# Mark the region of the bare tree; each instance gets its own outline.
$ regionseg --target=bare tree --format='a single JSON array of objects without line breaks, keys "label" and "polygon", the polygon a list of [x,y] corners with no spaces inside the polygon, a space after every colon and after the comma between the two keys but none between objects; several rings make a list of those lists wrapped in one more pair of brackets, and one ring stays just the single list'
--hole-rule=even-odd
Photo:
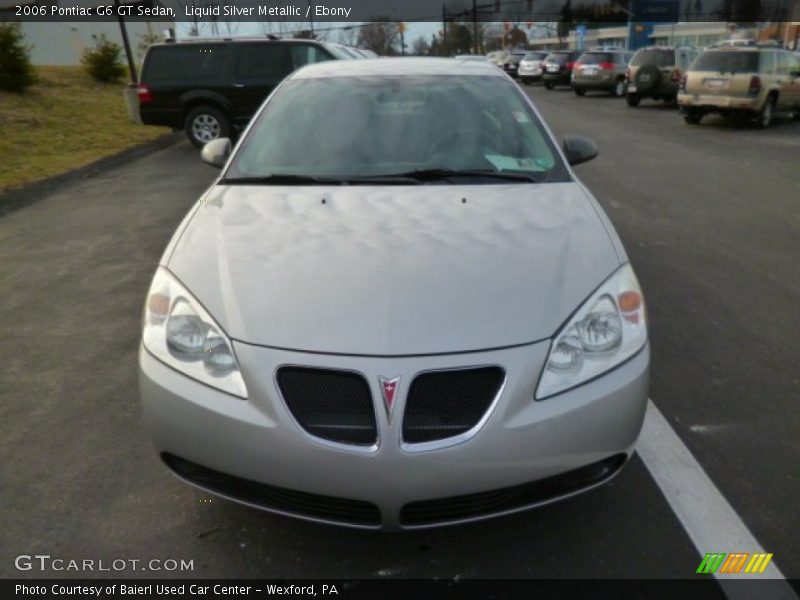
[{"label": "bare tree", "polygon": [[430,44],[424,36],[418,36],[412,43],[412,51],[414,55],[424,56],[430,54]]},{"label": "bare tree", "polygon": [[346,27],[339,30],[337,40],[341,44],[347,46],[356,46],[358,43],[359,33],[358,28],[352,27]]},{"label": "bare tree", "polygon": [[136,48],[136,52],[139,58],[143,57],[149,46],[159,42],[163,39],[154,29],[152,23],[148,21],[146,24],[146,31],[138,36],[138,40]]},{"label": "bare tree", "polygon": [[263,35],[266,37],[273,35],[280,37],[284,37],[288,31],[288,29],[285,16],[268,21],[259,21],[259,27]]},{"label": "bare tree", "polygon": [[380,55],[392,55],[397,53],[396,46],[400,35],[397,23],[384,17],[383,19],[366,24],[360,28],[358,38],[358,46],[373,51]]},{"label": "bare tree", "polygon": [[481,40],[481,46],[485,52],[502,49],[504,32],[503,23],[493,22],[480,23],[479,35]]}]

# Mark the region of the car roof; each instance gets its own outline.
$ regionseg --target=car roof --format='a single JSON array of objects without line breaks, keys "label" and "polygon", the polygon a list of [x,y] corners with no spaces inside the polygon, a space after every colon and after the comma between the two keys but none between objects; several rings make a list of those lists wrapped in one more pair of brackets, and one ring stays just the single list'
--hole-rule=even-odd
[{"label": "car roof", "polygon": [[500,77],[506,76],[492,64],[487,61],[479,61],[466,59],[438,58],[421,58],[417,57],[401,58],[377,58],[354,61],[326,61],[307,66],[295,72],[290,78],[296,79],[378,75],[385,76],[432,75],[484,75]]},{"label": "car roof", "polygon": [[236,38],[196,38],[175,40],[173,39],[151,45],[154,46],[181,47],[195,45],[224,44],[249,44],[253,43],[274,44],[310,44],[336,46],[342,46],[338,44],[309,39],[272,39],[261,37],[238,37]]}]

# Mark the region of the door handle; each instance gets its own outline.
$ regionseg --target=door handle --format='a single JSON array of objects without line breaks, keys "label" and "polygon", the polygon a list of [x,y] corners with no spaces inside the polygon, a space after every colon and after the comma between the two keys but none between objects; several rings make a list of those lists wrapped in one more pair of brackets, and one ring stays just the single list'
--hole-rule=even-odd
[{"label": "door handle", "polygon": [[241,83],[234,83],[233,86],[235,88],[240,89],[245,87],[245,84]]}]

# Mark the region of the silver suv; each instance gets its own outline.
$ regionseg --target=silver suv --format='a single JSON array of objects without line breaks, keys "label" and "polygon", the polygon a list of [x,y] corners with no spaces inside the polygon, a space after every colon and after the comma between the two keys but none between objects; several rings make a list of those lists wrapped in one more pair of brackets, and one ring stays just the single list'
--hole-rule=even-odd
[{"label": "silver suv", "polygon": [[572,88],[576,95],[583,96],[588,90],[599,90],[608,92],[617,97],[622,97],[626,92],[625,71],[632,54],[624,50],[592,50],[583,53],[573,67],[571,78]]}]

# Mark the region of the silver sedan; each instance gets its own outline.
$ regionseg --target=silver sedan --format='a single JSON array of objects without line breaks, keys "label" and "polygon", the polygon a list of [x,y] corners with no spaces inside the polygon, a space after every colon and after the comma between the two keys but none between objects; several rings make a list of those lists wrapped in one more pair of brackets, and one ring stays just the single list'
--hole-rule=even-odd
[{"label": "silver sedan", "polygon": [[223,171],[178,227],[161,260],[146,299],[140,356],[140,387],[146,420],[161,459],[177,477],[208,492],[283,515],[364,528],[407,529],[465,522],[519,511],[583,492],[614,478],[631,454],[643,421],[648,392],[649,349],[643,295],[620,241],[601,207],[571,169],[598,154],[592,141],[568,135],[560,147],[531,102],[506,75],[487,63],[441,59],[379,59],[320,63],[294,72],[266,101],[234,150],[225,138],[206,145],[202,159]]}]

